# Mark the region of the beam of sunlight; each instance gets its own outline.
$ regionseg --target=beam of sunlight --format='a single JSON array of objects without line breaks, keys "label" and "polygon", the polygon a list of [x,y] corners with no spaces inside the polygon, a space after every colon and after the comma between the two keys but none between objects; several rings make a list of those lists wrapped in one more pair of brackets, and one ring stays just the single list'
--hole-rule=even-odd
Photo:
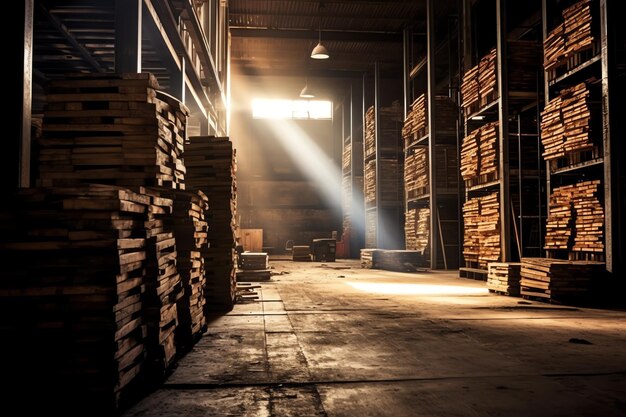
[{"label": "beam of sunlight", "polygon": [[472,287],[448,285],[422,284],[392,283],[351,282],[346,282],[346,284],[358,290],[366,292],[378,294],[399,295],[479,295],[488,294],[488,289],[481,287]]}]

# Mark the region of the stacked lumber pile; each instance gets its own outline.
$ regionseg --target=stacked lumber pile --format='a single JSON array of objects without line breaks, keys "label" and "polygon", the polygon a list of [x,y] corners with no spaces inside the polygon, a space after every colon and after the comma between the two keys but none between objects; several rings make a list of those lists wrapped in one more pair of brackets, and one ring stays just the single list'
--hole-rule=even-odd
[{"label": "stacked lumber pile", "polygon": [[87,409],[111,416],[118,403],[131,392],[143,369],[145,357],[145,328],[142,321],[143,291],[146,251],[143,223],[148,201],[146,197],[121,188],[102,185],[82,185],[73,187],[25,189],[5,200],[0,218],[0,260],[4,266],[0,283],[0,327],[3,333],[5,359],[4,374],[18,394],[38,392],[37,404],[22,404],[23,411],[44,404],[48,412],[60,411],[63,415],[82,413]]},{"label": "stacked lumber pile", "polygon": [[407,210],[405,216],[405,235],[406,249],[410,250],[418,251],[426,255],[429,243],[430,217],[430,210],[427,206],[426,208],[412,209]]},{"label": "stacked lumber pile", "polygon": [[496,155],[498,135],[498,122],[493,122],[485,125],[480,128],[479,145],[479,175],[482,176],[491,175],[492,178],[497,175],[497,155]]},{"label": "stacked lumber pile", "polygon": [[176,266],[183,286],[183,295],[177,302],[178,325],[175,334],[175,338],[177,349],[186,350],[195,342],[206,329],[204,310],[205,301],[204,290],[206,283],[204,260],[201,253],[208,248],[208,226],[204,216],[209,206],[207,196],[199,190],[195,193],[187,191],[156,189],[149,189],[145,192],[156,197],[167,198],[173,201],[172,214],[163,218],[163,229],[173,232],[176,245]]},{"label": "stacked lumber pile", "polygon": [[423,253],[419,251],[407,250],[378,250],[372,266],[376,269],[380,269],[389,271],[404,272],[414,272],[424,267],[426,263]]},{"label": "stacked lumber pile", "polygon": [[460,166],[461,174],[467,185],[474,185],[475,180],[483,183],[497,179],[498,175],[498,160],[497,156],[498,142],[498,122],[488,123],[473,131],[467,136],[463,140],[461,151],[461,162]]},{"label": "stacked lumber pile", "polygon": [[246,270],[265,270],[269,268],[268,259],[268,253],[263,253],[245,252],[240,255],[240,261],[241,269]]},{"label": "stacked lumber pile", "polygon": [[158,82],[151,74],[81,74],[68,79],[51,81],[47,89],[47,102],[43,125],[43,134],[39,142],[39,184],[45,186],[71,185],[78,183],[99,183],[129,186],[164,186],[177,189],[184,189],[185,169],[183,159],[183,150],[188,111],[182,103],[163,93],[157,92]]},{"label": "stacked lumber pile", "polygon": [[488,54],[482,57],[478,65],[478,79],[479,85],[480,105],[484,106],[491,102],[496,98],[498,93],[497,88],[497,75],[496,71],[497,63],[497,52],[495,48],[492,48]]},{"label": "stacked lumber pile", "polygon": [[437,188],[453,189],[457,189],[458,185],[458,177],[459,169],[457,153],[457,148],[453,145],[435,145],[435,156],[436,160],[435,169],[435,173],[437,181],[436,184]]},{"label": "stacked lumber pile", "polygon": [[361,267],[367,269],[373,269],[375,261],[376,255],[379,251],[378,249],[361,249],[360,252],[360,259]]},{"label": "stacked lumber pile", "polygon": [[571,261],[543,258],[522,258],[521,275],[521,295],[526,296],[552,300],[565,300],[578,299],[589,294],[594,277],[601,277],[605,270],[605,264],[600,262],[580,261]]},{"label": "stacked lumber pile", "polygon": [[235,267],[236,263],[235,240],[236,216],[236,152],[232,146],[232,142],[226,137],[200,136],[190,138],[185,145],[186,151],[185,155],[187,170],[186,183],[189,190],[201,191],[208,197],[209,207],[205,217],[208,225],[209,233],[208,237],[209,243],[208,248],[201,251],[204,259],[206,278],[206,285],[204,293],[206,298],[205,311],[226,310],[232,309],[236,295],[236,282]]},{"label": "stacked lumber pile", "polygon": [[562,14],[564,21],[549,33],[544,42],[544,67],[546,71],[553,70],[566,64],[568,57],[589,49],[593,46],[594,40],[592,32],[592,4],[591,0],[583,0],[563,10]]},{"label": "stacked lumber pile", "polygon": [[467,201],[463,206],[464,228],[464,247],[463,252],[466,262],[477,262],[480,266],[485,268],[489,262],[494,262],[500,260],[500,235],[499,212],[499,200],[498,193],[495,192],[485,196],[473,198]]},{"label": "stacked lumber pile", "polygon": [[366,207],[375,206],[376,202],[376,162],[377,161],[373,160],[366,163],[364,171],[364,195]]},{"label": "stacked lumber pile", "polygon": [[375,154],[376,152],[376,135],[375,114],[375,110],[374,106],[370,106],[366,112],[365,117],[364,145],[364,157],[367,158]]},{"label": "stacked lumber pile", "polygon": [[352,143],[349,143],[345,145],[344,146],[342,157],[342,171],[345,173],[350,172],[351,167],[352,149]]},{"label": "stacked lumber pile", "polygon": [[296,246],[293,246],[292,253],[292,260],[298,262],[310,262],[311,260],[310,250],[310,246],[306,245],[300,245]]},{"label": "stacked lumber pile", "polygon": [[490,262],[488,264],[487,287],[489,290],[507,294],[511,296],[520,296],[521,264],[522,263],[508,263]]},{"label": "stacked lumber pile", "polygon": [[144,304],[144,321],[147,327],[147,335],[148,371],[151,377],[158,377],[163,376],[165,371],[173,362],[176,354],[175,333],[178,322],[177,301],[182,298],[184,292],[181,279],[177,269],[177,259],[176,242],[173,231],[165,227],[165,219],[172,216],[173,199],[161,197],[160,193],[145,190],[150,200],[147,219],[144,224],[146,236],[146,266]]},{"label": "stacked lumber pile", "polygon": [[589,101],[590,93],[585,82],[562,91],[560,96],[556,97],[549,102],[542,113],[541,130],[541,137],[544,148],[543,156],[547,160],[555,159],[572,153],[591,149],[594,145],[590,136],[591,110]]},{"label": "stacked lumber pile", "polygon": [[343,223],[343,228],[344,232],[350,230],[351,226],[351,219],[352,197],[353,199],[352,190],[352,176],[343,176],[342,181],[342,201]]},{"label": "stacked lumber pile", "polygon": [[500,237],[499,194],[495,192],[480,198],[480,218],[477,226],[477,230],[479,237],[479,263],[482,267],[486,267],[489,262],[494,262],[500,260],[501,246]]},{"label": "stacked lumber pile", "polygon": [[428,193],[428,149],[425,147],[417,147],[412,154],[406,156],[404,167],[404,182],[407,198],[413,198],[418,197]]},{"label": "stacked lumber pile", "polygon": [[377,245],[377,209],[372,210],[367,210],[365,214],[365,244],[366,248],[375,248]]},{"label": "stacked lumber pile", "polygon": [[462,209],[464,222],[464,233],[463,254],[466,262],[473,262],[477,263],[479,258],[479,248],[480,242],[478,232],[478,225],[480,221],[480,205],[479,198],[472,198],[465,202]]},{"label": "stacked lumber pile", "polygon": [[508,44],[508,83],[509,91],[514,91],[531,92],[536,91],[539,74],[541,70],[540,64],[542,56],[541,45],[534,41],[509,40]]},{"label": "stacked lumber pile", "polygon": [[401,175],[402,169],[402,164],[395,159],[381,158],[378,162],[380,173],[380,196],[381,202],[403,202],[403,184]]},{"label": "stacked lumber pile", "polygon": [[600,201],[599,195],[601,191],[599,179],[566,186],[555,188],[550,197],[549,214],[546,226],[546,238],[545,249],[554,250],[567,250],[578,252],[601,253],[604,249],[603,237],[604,217],[604,211]]},{"label": "stacked lumber pile", "polygon": [[462,106],[466,114],[471,113],[471,109],[479,102],[479,66],[476,65],[464,73],[461,86]]},{"label": "stacked lumber pile", "polygon": [[461,157],[460,164],[460,172],[463,179],[466,183],[479,176],[479,147],[480,129],[476,129],[465,136],[462,142],[460,157]]},{"label": "stacked lumber pile", "polygon": [[[237,281],[265,281],[269,280],[271,276],[271,272],[269,268],[268,258],[268,254],[263,252],[262,253],[244,252],[239,255],[239,263],[240,269],[237,273]],[[293,260],[299,260],[298,258]]]},{"label": "stacked lumber pile", "polygon": [[402,134],[405,143],[405,147],[407,147],[413,142],[415,138],[419,138],[428,133],[427,126],[427,103],[425,94],[421,94],[412,104],[403,125]]},{"label": "stacked lumber pile", "polygon": [[390,107],[380,107],[378,114],[378,122],[380,123],[378,143],[383,154],[388,153],[396,153],[402,146],[402,133],[403,115],[402,117],[403,110],[398,101],[394,101]]}]

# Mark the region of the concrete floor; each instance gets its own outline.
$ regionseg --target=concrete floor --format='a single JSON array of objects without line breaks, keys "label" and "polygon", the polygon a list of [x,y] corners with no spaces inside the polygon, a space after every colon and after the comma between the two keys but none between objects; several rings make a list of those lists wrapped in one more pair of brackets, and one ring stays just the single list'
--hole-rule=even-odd
[{"label": "concrete floor", "polygon": [[[276,270],[287,274],[274,276],[271,282],[261,284],[260,301],[237,305],[232,312],[211,322],[207,333],[182,361],[163,387],[127,411],[124,417],[215,416],[359,416],[507,416],[626,416],[626,312],[559,306],[490,294],[481,282],[457,278],[457,274],[436,272],[411,274],[361,269],[355,260],[323,264],[280,261],[271,263]],[[571,338],[591,343],[572,343]]]}]

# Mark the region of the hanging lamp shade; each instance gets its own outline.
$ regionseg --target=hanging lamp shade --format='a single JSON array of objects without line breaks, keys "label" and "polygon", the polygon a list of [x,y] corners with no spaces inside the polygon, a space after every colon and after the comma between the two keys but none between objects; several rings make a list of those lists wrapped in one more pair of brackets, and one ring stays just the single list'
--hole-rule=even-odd
[{"label": "hanging lamp shade", "polygon": [[314,48],[311,53],[311,58],[316,59],[328,59],[329,57],[328,51],[325,46],[321,44],[321,40]]},{"label": "hanging lamp shade", "polygon": [[308,87],[308,82],[301,91],[300,93],[300,97],[303,98],[313,98],[315,97],[313,93]]}]

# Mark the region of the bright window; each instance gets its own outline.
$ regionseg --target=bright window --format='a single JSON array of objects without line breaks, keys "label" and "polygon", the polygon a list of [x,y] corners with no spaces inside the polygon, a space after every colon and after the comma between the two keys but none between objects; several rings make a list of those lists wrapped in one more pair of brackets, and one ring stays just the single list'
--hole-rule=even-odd
[{"label": "bright window", "polygon": [[253,119],[281,119],[330,120],[332,117],[332,102],[321,100],[291,100],[269,99],[253,99],[252,104]]}]

